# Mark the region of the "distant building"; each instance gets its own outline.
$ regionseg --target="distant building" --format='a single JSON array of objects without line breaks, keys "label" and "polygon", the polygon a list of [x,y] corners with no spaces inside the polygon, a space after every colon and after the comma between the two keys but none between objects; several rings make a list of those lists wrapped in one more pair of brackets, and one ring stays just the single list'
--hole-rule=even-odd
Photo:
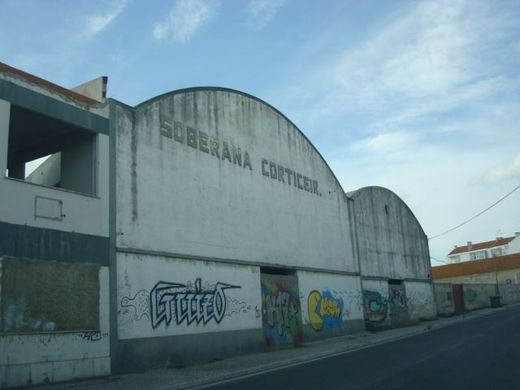
[{"label": "distant building", "polygon": [[512,284],[520,284],[520,252],[508,255],[485,259],[432,267],[432,274],[435,283],[469,283]]},{"label": "distant building", "polygon": [[515,236],[509,237],[498,237],[494,240],[484,242],[474,243],[468,241],[466,246],[456,246],[448,255],[448,263],[458,263],[475,260],[479,260],[497,257],[515,253],[520,253],[520,232],[515,232]]}]

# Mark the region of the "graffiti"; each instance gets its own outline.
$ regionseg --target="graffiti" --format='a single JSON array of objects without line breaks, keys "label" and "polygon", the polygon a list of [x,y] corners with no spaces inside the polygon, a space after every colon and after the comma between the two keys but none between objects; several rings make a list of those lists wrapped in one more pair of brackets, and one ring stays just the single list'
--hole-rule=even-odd
[{"label": "graffiti", "polygon": [[[141,290],[135,294],[133,298],[129,297],[123,297],[121,300],[121,307],[126,308],[131,308],[133,311],[133,316],[134,320],[139,321],[144,316],[150,318],[149,297],[149,292],[146,290]],[[124,314],[126,314],[126,310]]]},{"label": "graffiti", "polygon": [[227,297],[227,301],[226,303],[227,309],[225,315],[226,317],[230,317],[234,314],[238,314],[245,313],[249,312],[251,309],[251,305],[248,305],[246,302],[237,300],[235,299],[231,299]]},{"label": "graffiti", "polygon": [[477,298],[477,292],[474,290],[469,288],[464,291],[464,297],[466,301],[466,302],[471,303],[475,302]]},{"label": "graffiti", "polygon": [[201,279],[198,277],[193,285],[189,284],[172,283],[161,281],[154,286],[150,293],[150,307],[152,328],[156,328],[162,322],[169,326],[173,319],[178,326],[184,322],[190,326],[193,322],[206,325],[209,321],[213,320],[217,323],[221,322],[226,312],[227,306],[227,301],[225,293],[225,289],[238,288],[242,287],[218,282],[211,289],[207,286],[202,288],[201,283]]},{"label": "graffiti", "polygon": [[374,323],[378,323],[382,322],[386,319],[388,311],[388,307],[387,300],[381,296],[379,292],[365,290],[363,291],[364,299],[364,309],[365,317],[366,321]]},{"label": "graffiti", "polygon": [[300,300],[298,294],[297,280],[295,276],[287,275],[261,274],[262,296],[262,318],[266,346],[280,346],[299,343],[303,340],[303,335],[301,319]]},{"label": "graffiti", "polygon": [[404,291],[398,288],[394,288],[390,289],[390,294],[389,301],[393,307],[394,306],[405,308],[407,305],[407,299],[405,294]]},{"label": "graffiti", "polygon": [[311,327],[316,331],[321,331],[324,327],[329,328],[339,328],[342,324],[342,318],[344,307],[344,303],[342,297],[336,298],[331,292],[327,290],[322,293],[315,290],[312,290],[307,299],[309,320]]},{"label": "graffiti", "polygon": [[108,333],[102,333],[99,331],[87,331],[80,334],[79,335],[80,338],[87,341],[92,342],[101,341],[104,337],[108,337]]},{"label": "graffiti", "polygon": [[275,328],[280,335],[285,334],[285,329],[290,327],[291,322],[295,319],[298,310],[295,304],[291,302],[289,293],[285,292],[281,292],[275,295],[268,295],[264,296],[265,306],[265,321],[270,327]]}]

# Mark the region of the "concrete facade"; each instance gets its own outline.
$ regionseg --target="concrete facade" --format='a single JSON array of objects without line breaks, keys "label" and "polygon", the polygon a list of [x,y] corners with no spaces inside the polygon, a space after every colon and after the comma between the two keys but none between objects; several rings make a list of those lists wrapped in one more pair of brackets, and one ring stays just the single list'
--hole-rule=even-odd
[{"label": "concrete facade", "polygon": [[[110,374],[109,294],[108,163],[108,107],[0,63],[0,171],[3,176],[0,180],[0,387],[20,386]],[[61,152],[59,179],[50,185],[32,183],[26,179],[25,166],[30,160]]]},{"label": "concrete facade", "polygon": [[[170,92],[133,107],[114,100],[105,101],[107,78],[100,78],[70,91],[0,63],[0,156],[0,168],[5,175],[0,182],[0,271],[0,328],[0,385],[17,386],[162,367],[181,366],[196,361],[205,361],[361,331],[367,326],[398,326],[435,315],[426,236],[406,204],[390,190],[372,186],[347,195],[320,153],[288,118],[264,101],[242,92],[221,88],[194,88]],[[51,156],[28,177],[25,171],[26,163],[43,156]],[[28,279],[39,279],[32,286]]]},{"label": "concrete facade", "polygon": [[438,315],[451,315],[455,313],[455,309],[453,301],[453,296],[452,285],[448,283],[435,283],[434,286],[435,300],[437,312]]},{"label": "concrete facade", "polygon": [[[438,315],[451,315],[457,312],[465,312],[490,307],[492,307],[492,299],[499,296],[501,306],[520,302],[520,285],[514,284],[476,283],[434,283],[435,295],[435,299]],[[461,290],[459,299],[456,295],[457,290]],[[461,300],[459,304],[456,303],[457,299]],[[455,306],[459,306],[458,310]]]},{"label": "concrete facade", "polygon": [[[201,335],[195,345],[184,349],[171,348],[169,357],[160,352],[148,355],[147,361],[157,365],[174,360],[212,359],[239,353],[247,346],[249,351],[302,342],[304,331],[310,339],[362,329],[360,306],[353,298],[361,295],[357,266],[352,249],[347,198],[332,172],[314,147],[290,121],[272,107],[256,98],[236,91],[213,88],[199,88],[178,91],[158,97],[132,108],[113,101],[116,151],[116,250],[118,282],[118,336],[121,354],[126,356],[119,366],[123,369],[131,368],[139,356],[130,356],[142,338],[162,338],[167,345],[182,336]],[[184,315],[178,299],[186,293],[201,301],[197,312]],[[220,346],[206,342],[218,332],[233,333],[235,342]],[[224,302],[217,311],[201,304],[205,302]],[[313,312],[309,317],[308,295],[314,291]],[[149,316],[129,307],[144,307],[149,301]]]},{"label": "concrete facade", "polygon": [[426,318],[434,317],[436,313],[431,276],[431,270],[427,237],[419,223],[407,205],[393,191],[380,187],[366,187],[348,194],[353,199],[352,206],[357,255],[359,259],[363,290],[365,318],[368,327],[377,327],[396,326]]}]

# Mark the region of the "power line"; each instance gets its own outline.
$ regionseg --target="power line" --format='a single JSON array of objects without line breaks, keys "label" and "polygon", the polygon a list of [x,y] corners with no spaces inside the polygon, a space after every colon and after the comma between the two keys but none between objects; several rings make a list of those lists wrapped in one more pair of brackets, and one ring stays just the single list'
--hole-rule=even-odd
[{"label": "power line", "polygon": [[520,185],[518,185],[518,186],[491,205],[474,216],[458,225],[432,237],[429,237],[428,240],[431,240],[437,238],[446,234],[461,227],[466,224],[483,214],[501,202],[513,193],[519,189],[520,189]]},{"label": "power line", "polygon": [[448,264],[447,261],[436,258],[437,257],[430,256],[430,259],[432,259],[439,262],[446,264]]}]

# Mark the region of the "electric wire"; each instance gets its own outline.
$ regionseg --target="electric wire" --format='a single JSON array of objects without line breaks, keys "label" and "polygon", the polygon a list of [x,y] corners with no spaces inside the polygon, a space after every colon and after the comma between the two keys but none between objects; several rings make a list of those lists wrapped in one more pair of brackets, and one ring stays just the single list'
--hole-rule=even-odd
[{"label": "electric wire", "polygon": [[428,238],[428,240],[431,240],[440,237],[457,229],[463,226],[478,217],[498,204],[504,200],[520,188],[520,184],[518,186],[488,207],[472,217],[456,226],[445,231],[441,233]]}]

